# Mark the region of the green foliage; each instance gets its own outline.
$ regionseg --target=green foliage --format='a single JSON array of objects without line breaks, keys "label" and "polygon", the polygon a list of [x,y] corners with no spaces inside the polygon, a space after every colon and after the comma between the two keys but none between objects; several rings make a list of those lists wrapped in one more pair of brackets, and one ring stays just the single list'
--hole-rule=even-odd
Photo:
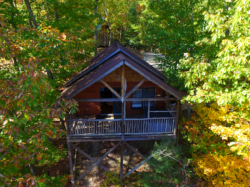
[{"label": "green foliage", "polygon": [[[121,186],[120,183],[120,175],[116,172],[106,172],[104,173],[105,177],[105,181],[104,181],[101,186],[103,187],[116,186]],[[123,186],[127,186],[128,185],[132,187],[136,187],[141,186],[141,185],[142,184],[138,183],[138,179],[139,179],[137,174],[133,173],[127,177],[123,179]]]},{"label": "green foliage", "polygon": [[249,50],[249,34],[250,20],[245,18],[249,17],[250,8],[249,7],[250,0],[238,0],[236,1],[215,1],[204,13],[206,27],[203,29],[209,34],[196,40],[195,45],[197,52],[182,60],[180,64],[180,74],[185,80],[185,85],[189,90],[189,95],[185,99],[192,103],[199,103],[195,109],[196,115],[186,124],[188,140],[193,143],[194,152],[196,174],[205,179],[209,185],[242,186],[249,186],[250,152],[250,147],[249,106],[250,93],[249,76]]},{"label": "green foliage", "polygon": [[104,174],[106,178],[103,184],[102,183],[102,187],[108,187],[112,185],[119,186],[120,186],[120,179],[118,173],[116,172],[112,173],[114,172],[105,172]]},{"label": "green foliage", "polygon": [[153,159],[149,162],[152,167],[152,171],[148,172],[149,173],[144,173],[143,177],[138,181],[144,186],[182,186],[190,186],[191,179],[195,177],[193,173],[192,169],[190,165],[191,161],[191,155],[188,147],[182,146],[176,146],[175,141],[168,139],[162,141],[159,145],[156,143],[153,153]]},{"label": "green foliage", "polygon": [[73,101],[58,100],[59,92],[58,88],[62,87],[62,83],[71,76],[87,65],[85,60],[90,57],[89,53],[93,48],[93,44],[94,22],[98,22],[98,16],[93,15],[95,2],[94,0],[84,1],[32,1],[20,1],[4,0],[0,5],[0,78],[0,186],[6,184],[12,186],[24,184],[48,186],[63,186],[66,180],[65,176],[50,177],[45,173],[40,176],[36,176],[36,168],[40,166],[46,166],[59,161],[66,156],[66,150],[56,148],[52,143],[51,139],[60,137],[67,132],[54,124],[54,119],[64,118],[66,112],[77,110],[77,104]]},{"label": "green foliage", "polygon": [[137,7],[136,21],[131,24],[131,29],[138,33],[135,37],[129,40],[135,41],[139,40],[141,45],[145,45],[154,49],[158,49],[154,52],[159,52],[166,57],[158,59],[161,63],[160,65],[168,79],[166,81],[172,85],[180,89],[184,89],[184,79],[178,75],[179,69],[179,60],[184,58],[184,54],[192,54],[196,53],[195,42],[197,39],[206,34],[203,29],[204,27],[204,17],[202,13],[208,6],[209,1],[191,0],[181,0],[173,1],[169,0],[163,1],[155,1],[148,0],[140,2]]},{"label": "green foliage", "polygon": [[208,11],[204,13],[206,19],[207,25],[206,29],[211,33],[210,38],[204,38],[196,42],[200,48],[206,49],[206,52],[202,50],[201,52],[183,60],[180,67],[189,71],[182,72],[182,75],[185,79],[187,88],[191,90],[191,96],[186,99],[195,102],[208,102],[215,101],[220,105],[227,105],[240,106],[245,103],[247,103],[250,97],[249,92],[248,78],[249,76],[249,54],[249,29],[250,21],[247,19],[242,19],[249,14],[248,1],[237,1],[237,5],[234,1],[221,4],[222,6],[212,11]]},{"label": "green foliage", "polygon": [[[32,60],[27,63],[23,63],[23,67],[19,67],[19,72],[15,68],[1,69],[2,76],[0,81],[1,85],[0,92],[1,96],[0,105],[1,109],[0,142],[0,173],[6,178],[0,178],[0,184],[7,183],[13,185],[32,178],[36,181],[43,178],[42,176],[36,177],[31,175],[29,167],[30,165],[39,166],[59,161],[61,158],[66,156],[66,151],[57,149],[49,139],[59,137],[66,132],[53,125],[53,117],[64,117],[64,109],[75,107],[75,103],[70,101],[66,103],[56,101],[57,94],[51,87],[46,76],[38,72],[34,73],[36,66]],[[53,179],[46,177],[48,181]],[[9,75],[11,72],[12,76]]]}]

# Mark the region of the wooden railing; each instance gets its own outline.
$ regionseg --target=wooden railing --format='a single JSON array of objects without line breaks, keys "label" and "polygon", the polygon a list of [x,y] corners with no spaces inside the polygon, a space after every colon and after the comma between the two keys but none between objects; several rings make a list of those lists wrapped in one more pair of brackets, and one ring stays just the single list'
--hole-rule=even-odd
[{"label": "wooden railing", "polygon": [[113,119],[109,120],[105,119],[75,119],[76,120],[72,119],[68,120],[68,132],[69,134],[82,135],[88,134],[89,136],[90,134],[97,135],[101,134],[110,135],[114,134],[118,135],[121,134],[121,125],[122,119]]},{"label": "wooden railing", "polygon": [[[68,120],[68,133],[71,135],[122,135],[122,119],[72,119]],[[166,118],[153,118],[131,119],[124,119],[124,135],[143,134],[155,134],[170,133],[174,133],[176,118],[174,117],[168,117]]]},{"label": "wooden railing", "polygon": [[150,134],[169,133],[174,133],[175,123],[176,118],[172,117],[170,118],[159,118],[133,119],[125,119],[125,133],[123,134]]}]

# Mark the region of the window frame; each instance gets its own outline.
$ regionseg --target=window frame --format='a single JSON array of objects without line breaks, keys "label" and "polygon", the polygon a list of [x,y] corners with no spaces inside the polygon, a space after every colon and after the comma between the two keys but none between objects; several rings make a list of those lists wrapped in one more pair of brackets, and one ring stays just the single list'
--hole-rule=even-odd
[{"label": "window frame", "polygon": [[[144,102],[148,102],[146,101],[132,101],[131,105],[131,109],[146,109],[149,108],[145,106]],[[144,97],[145,93],[145,88],[153,88],[154,90],[154,97],[151,98],[155,98],[156,96],[156,87],[140,87],[134,92],[133,92],[131,97],[133,98],[137,98],[135,97],[133,97],[133,96],[137,90],[141,88],[142,90],[142,97],[139,98],[146,98]],[[141,102],[142,107],[133,107],[133,102]],[[153,107],[150,107],[150,109],[155,109],[155,101],[150,101],[153,102]]]}]

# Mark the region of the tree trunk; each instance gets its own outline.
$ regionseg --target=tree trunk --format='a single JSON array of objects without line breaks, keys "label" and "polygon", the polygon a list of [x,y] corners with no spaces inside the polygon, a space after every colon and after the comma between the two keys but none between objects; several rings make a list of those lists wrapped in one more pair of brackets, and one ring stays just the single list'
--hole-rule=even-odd
[{"label": "tree trunk", "polygon": [[[35,18],[32,10],[30,4],[29,0],[24,0],[28,11],[29,13],[29,15],[33,23],[33,24],[35,27],[36,29],[38,26],[38,25]],[[54,79],[53,76],[53,75],[50,69],[48,68],[46,68],[47,75],[49,79]],[[30,25],[32,28],[32,24],[30,21]]]},{"label": "tree trunk", "polygon": [[54,78],[52,73],[50,69],[48,68],[46,68],[47,75],[49,79],[53,80]]},{"label": "tree trunk", "polygon": [[[97,25],[96,25],[94,34],[95,40],[95,57],[97,54],[97,49],[98,45],[97,40],[97,33],[98,35],[97,29]],[[97,6],[98,0],[96,0],[95,11],[95,13],[93,14],[97,15]]]},{"label": "tree trunk", "polygon": [[30,18],[32,21],[34,26],[37,27],[38,25],[36,21],[35,17],[31,8],[29,0],[24,0],[28,11],[29,13]]}]

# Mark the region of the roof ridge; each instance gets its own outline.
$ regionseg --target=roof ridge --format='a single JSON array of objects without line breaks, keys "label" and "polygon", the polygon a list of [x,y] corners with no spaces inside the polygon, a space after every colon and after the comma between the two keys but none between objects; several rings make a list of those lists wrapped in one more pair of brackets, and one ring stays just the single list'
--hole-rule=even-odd
[{"label": "roof ridge", "polygon": [[119,42],[115,41],[111,44],[111,45],[96,55],[96,56],[89,60],[89,61],[91,64],[82,70],[74,77],[65,83],[64,86],[67,87],[74,83],[76,81],[83,76],[87,74],[91,71],[92,71],[96,68],[101,64],[107,60],[111,57],[118,54],[120,51],[131,59],[135,60],[136,62],[150,71],[162,79],[164,79],[166,78],[161,72],[156,69],[151,65],[141,58],[135,53],[131,51],[127,48],[120,44]]}]

